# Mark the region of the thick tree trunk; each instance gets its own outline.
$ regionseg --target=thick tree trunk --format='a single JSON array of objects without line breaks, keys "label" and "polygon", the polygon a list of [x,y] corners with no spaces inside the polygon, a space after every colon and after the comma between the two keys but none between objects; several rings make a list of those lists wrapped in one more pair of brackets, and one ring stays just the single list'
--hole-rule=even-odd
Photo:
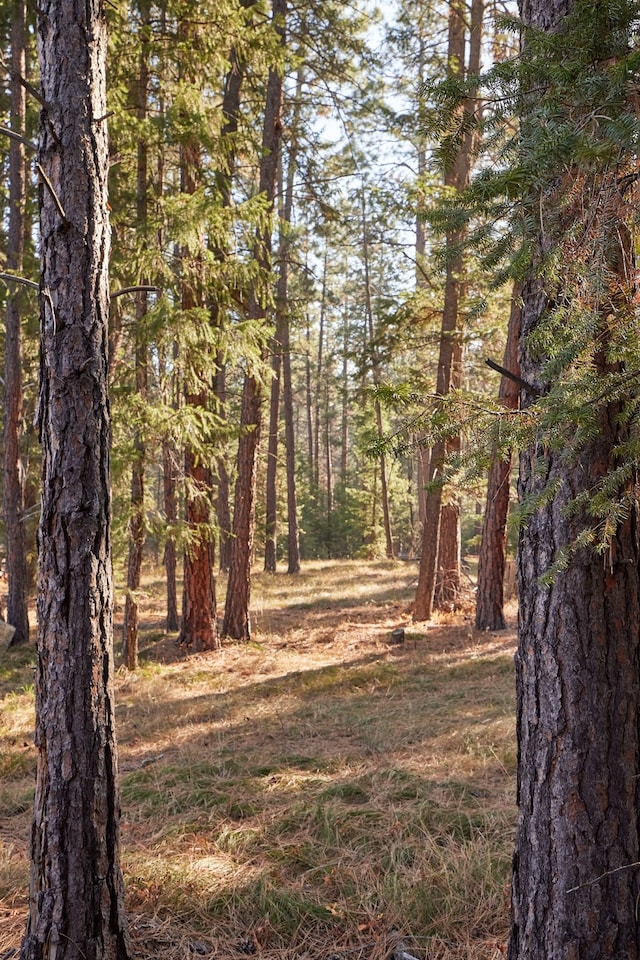
[{"label": "thick tree trunk", "polygon": [[[511,466],[511,453],[499,450],[495,451],[489,474],[481,544],[479,554],[475,622],[476,630],[503,630],[506,626],[503,612],[506,539],[506,527],[509,507]],[[521,291],[520,284],[514,284],[503,367],[515,375],[519,375],[518,344],[520,331]],[[508,410],[516,410],[519,402],[519,387],[513,379],[503,376],[499,387],[499,401]]]},{"label": "thick tree trunk", "polygon": [[[263,388],[256,377],[247,374],[244,381],[241,414],[241,435],[239,439],[234,507],[232,551],[222,632],[224,636],[239,640],[248,640],[250,636],[249,608],[251,580],[251,565],[254,549],[257,458],[262,422]],[[263,154],[260,165],[260,192],[264,194],[271,207],[274,200],[281,129],[282,77],[276,69],[271,69],[268,80],[263,131]],[[269,225],[256,236],[255,255],[256,259],[265,272],[271,269],[271,229]],[[275,26],[283,44],[287,6],[286,0],[274,0],[272,13]],[[249,312],[251,320],[259,321],[265,318],[265,311],[253,290]]]},{"label": "thick tree trunk", "polygon": [[48,185],[41,185],[41,368],[39,422],[43,453],[42,507],[39,534],[38,613],[38,663],[36,673],[36,742],[38,753],[34,820],[32,832],[29,916],[22,946],[21,960],[128,960],[122,877],[119,864],[119,808],[114,720],[109,455],[109,409],[107,391],[108,268],[109,236],[107,193],[108,155],[105,84],[107,40],[102,4],[75,0],[63,4],[45,0],[38,6],[38,32],[42,93],[47,106],[41,116],[39,161]]},{"label": "thick tree trunk", "polygon": [[[521,531],[518,557],[519,635],[516,669],[518,724],[518,822],[512,889],[513,916],[508,960],[636,960],[640,955],[638,904],[640,897],[640,732],[640,556],[637,470],[627,481],[628,509],[618,517],[606,555],[576,545],[579,537],[594,528],[594,517],[588,509],[592,496],[616,467],[633,428],[622,403],[605,389],[591,405],[592,426],[563,447],[538,440],[520,455],[519,495],[525,501],[548,492]],[[626,223],[635,220],[637,200],[619,189],[630,169],[635,180],[636,161],[633,155],[621,171],[611,163],[582,190],[585,172],[563,163],[556,181],[557,199],[576,198],[576,202],[558,203],[564,222],[539,223],[538,258],[554,247],[561,273],[556,282],[563,301],[571,305],[576,275],[579,279],[580,311],[590,310],[596,326],[588,366],[597,384],[624,370],[611,360],[617,352],[610,341],[621,309],[624,325],[635,308],[633,244]],[[545,358],[529,346],[556,292],[544,290],[544,281],[532,273],[524,284],[519,357],[523,381],[544,391],[542,376]],[[522,5],[525,23],[551,32],[559,28],[571,6],[563,0],[533,0]],[[570,549],[550,585],[541,580],[560,551]],[[574,239],[588,232],[593,246],[586,253]],[[521,405],[527,409],[534,402],[530,392],[521,392]],[[532,198],[531,208],[537,212],[548,198]],[[559,324],[556,336],[571,338]],[[570,256],[560,247],[569,237]],[[536,88],[536,105],[545,94]],[[617,41],[624,57],[627,43]],[[538,63],[540,77],[549,68]]]},{"label": "thick tree trunk", "polygon": [[[524,499],[559,480],[560,492],[530,518],[520,537],[518,572],[519,602],[519,641],[516,661],[519,756],[518,773],[519,819],[513,877],[513,917],[509,960],[635,960],[640,954],[640,937],[637,925],[640,798],[640,747],[638,731],[640,704],[640,603],[638,522],[637,509],[621,524],[606,559],[590,550],[578,550],[549,587],[539,584],[558,550],[569,545],[592,520],[587,514],[567,511],[568,504],[581,493],[591,491],[615,464],[617,443],[623,438],[618,405],[609,404],[599,414],[599,433],[572,461],[563,450],[552,452],[539,446],[521,454],[519,492]],[[527,354],[527,338],[539,319],[542,304],[536,282],[525,283],[521,346],[522,377],[535,385],[538,366]]]},{"label": "thick tree trunk", "polygon": [[[6,307],[4,407],[4,468],[3,503],[7,551],[6,562],[8,584],[7,621],[16,629],[10,645],[22,644],[29,639],[28,601],[28,579],[24,522],[24,471],[20,448],[22,429],[22,306],[24,295],[22,287],[16,284],[9,288]],[[21,142],[11,139],[9,145],[9,216],[7,240],[6,267],[9,272],[22,273],[25,231],[26,185],[25,147]],[[26,93],[18,78],[26,75],[26,6],[23,0],[15,0],[11,33],[11,128],[23,136],[25,132],[26,110]]]}]

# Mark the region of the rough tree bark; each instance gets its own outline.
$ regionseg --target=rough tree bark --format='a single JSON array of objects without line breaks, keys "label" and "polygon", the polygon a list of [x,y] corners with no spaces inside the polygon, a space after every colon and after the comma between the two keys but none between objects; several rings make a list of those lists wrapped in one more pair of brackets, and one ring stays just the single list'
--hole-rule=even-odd
[{"label": "rough tree bark", "polygon": [[[629,479],[630,508],[619,520],[606,557],[586,548],[574,549],[549,586],[539,581],[558,553],[594,524],[587,506],[568,508],[581,494],[588,498],[618,463],[620,446],[628,439],[630,424],[622,414],[622,401],[606,392],[592,405],[594,428],[576,451],[538,442],[520,456],[519,494],[527,499],[550,487],[558,491],[532,514],[520,536],[518,570],[520,613],[516,666],[519,758],[518,767],[519,818],[513,872],[513,917],[508,960],[636,960],[640,956],[639,901],[640,744],[638,718],[640,707],[640,598],[637,475]],[[624,197],[620,187],[624,172],[611,165],[588,190],[580,191],[581,175],[567,164],[555,183],[553,198],[533,198],[532,208],[563,212],[565,230],[588,220],[589,237],[600,236],[600,254],[588,258],[588,271],[601,271],[605,281],[594,293],[594,320],[598,326],[590,361],[597,382],[620,369],[609,360],[609,334],[620,305],[606,295],[606,285],[617,273],[616,296],[630,315],[634,302],[632,245],[625,221],[635,217],[637,198]],[[531,336],[543,319],[554,293],[544,291],[542,279],[531,275],[524,283],[520,347],[521,376],[531,386],[544,389],[541,374],[545,358],[530,350]],[[558,30],[571,7],[567,0],[529,0],[521,5],[524,23],[549,31]],[[540,252],[556,240],[553,217],[540,224]],[[564,298],[573,278],[566,275],[574,258],[563,258],[560,295]],[[534,401],[530,392],[521,392],[521,406],[529,409]],[[627,167],[635,181],[635,157]]]},{"label": "rough tree bark", "polygon": [[[251,637],[249,607],[251,584],[251,566],[254,545],[257,460],[262,423],[263,389],[258,378],[248,373],[244,381],[241,408],[241,435],[239,439],[237,463],[237,478],[235,487],[232,548],[222,631],[223,635],[238,640],[247,640]],[[269,73],[265,107],[259,189],[272,207],[275,193],[281,125],[282,77],[277,68],[272,68]],[[254,256],[266,272],[271,269],[271,235],[268,227],[256,237]],[[287,0],[274,0],[272,12],[275,27],[284,44]],[[265,311],[254,289],[250,298],[249,315],[252,320],[259,321],[265,318]]]},{"label": "rough tree bark", "polygon": [[[640,604],[638,523],[637,508],[620,526],[607,559],[581,548],[549,586],[541,586],[538,579],[547,571],[557,550],[569,544],[592,519],[584,511],[574,514],[566,509],[574,497],[593,488],[615,464],[615,448],[624,435],[618,403],[605,404],[598,416],[599,433],[573,462],[561,450],[551,453],[540,445],[521,454],[519,492],[524,499],[559,480],[561,491],[529,520],[520,537],[518,571],[519,603],[519,640],[516,664],[519,759],[518,768],[519,818],[513,876],[513,920],[508,960],[618,960],[635,960],[640,954],[640,944],[637,924],[640,796],[640,747],[637,720],[640,708]],[[539,366],[527,353],[526,338],[538,323],[544,303],[534,283],[525,283],[520,363],[524,379],[535,384]]]},{"label": "rough tree bark", "polygon": [[[20,285],[12,284],[7,295],[5,337],[4,431],[4,465],[3,504],[7,553],[6,557],[8,586],[7,621],[16,629],[10,645],[16,645],[29,640],[28,600],[28,578],[24,521],[24,468],[21,457],[20,442],[22,431],[22,310],[24,291]],[[23,143],[12,138],[9,145],[9,210],[7,240],[6,267],[9,272],[22,273],[25,235],[26,175],[25,149]],[[26,4],[21,0],[14,2],[11,32],[11,128],[21,135],[25,135],[26,107],[25,87],[19,81],[26,76]]]},{"label": "rough tree bark", "polygon": [[[479,553],[475,621],[476,630],[503,630],[506,626],[503,612],[506,538],[506,527],[509,507],[511,466],[511,451],[496,450],[489,472],[481,545]],[[503,365],[506,370],[519,376],[518,347],[521,309],[520,298],[521,293],[520,284],[514,284]],[[499,389],[499,401],[507,411],[517,410],[519,401],[519,388],[516,381],[503,375]]]},{"label": "rough tree bark", "polygon": [[108,156],[105,78],[107,42],[103,3],[92,0],[44,1],[39,4],[37,25],[42,92],[45,104],[40,124],[41,350],[39,423],[43,454],[42,506],[39,533],[38,608],[38,657],[36,673],[36,713],[37,777],[32,835],[29,913],[21,954],[22,960],[128,960],[122,877],[119,864],[119,809],[114,712],[112,635],[112,595],[109,451],[110,427],[107,388],[108,271],[109,237],[107,193]]}]

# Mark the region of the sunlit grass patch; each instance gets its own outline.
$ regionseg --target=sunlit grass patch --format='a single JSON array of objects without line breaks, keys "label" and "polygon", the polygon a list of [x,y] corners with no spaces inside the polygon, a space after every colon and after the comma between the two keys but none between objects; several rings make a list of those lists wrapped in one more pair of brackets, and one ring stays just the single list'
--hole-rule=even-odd
[{"label": "sunlit grass patch", "polygon": [[[137,675],[117,670],[116,693],[122,809],[123,866],[137,955],[182,958],[193,953],[192,941],[216,956],[240,956],[249,941],[265,960],[324,960],[332,954],[348,960],[386,960],[400,934],[420,960],[496,960],[494,945],[507,931],[509,870],[515,817],[515,752],[512,664],[513,637],[474,634],[467,620],[451,618],[411,631],[407,614],[413,567],[386,562],[372,564],[341,562],[306,565],[301,578],[258,574],[254,587],[258,629],[254,642],[190,657],[159,630],[163,592],[147,581],[142,642],[146,660]],[[22,841],[3,889],[15,883],[14,900],[25,907],[26,850],[33,779],[31,664],[17,661],[18,667],[0,705],[0,814]],[[400,622],[408,627],[403,645],[389,643],[390,632]]]}]

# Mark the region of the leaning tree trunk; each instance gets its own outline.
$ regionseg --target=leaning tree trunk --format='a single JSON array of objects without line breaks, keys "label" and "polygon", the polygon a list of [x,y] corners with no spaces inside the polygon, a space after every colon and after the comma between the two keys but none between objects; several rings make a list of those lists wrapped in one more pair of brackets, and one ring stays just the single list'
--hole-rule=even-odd
[{"label": "leaning tree trunk", "polygon": [[[506,626],[503,609],[504,603],[504,580],[506,561],[506,528],[510,498],[511,452],[498,449],[494,453],[488,480],[485,511],[478,565],[475,623],[477,630],[503,630]],[[517,377],[520,373],[517,354],[520,329],[521,297],[520,283],[516,283],[513,290],[504,359],[504,368]],[[519,401],[519,391],[517,380],[503,375],[499,390],[499,401],[507,411],[517,410]]]},{"label": "leaning tree trunk", "polygon": [[[248,640],[250,636],[249,608],[251,584],[251,565],[254,545],[257,462],[262,422],[263,389],[257,377],[248,373],[244,380],[241,411],[241,434],[239,440],[234,504],[233,537],[222,634],[235,640]],[[260,164],[260,192],[264,194],[272,209],[274,199],[281,128],[282,77],[276,67],[269,71],[265,109],[263,135],[263,154]],[[271,270],[271,228],[268,224],[256,237],[255,257],[266,274]],[[273,18],[282,43],[284,43],[284,27],[287,5],[286,0],[273,0]],[[249,313],[252,320],[259,321],[265,319],[265,312],[254,289],[251,293]]]},{"label": "leaning tree trunk", "polygon": [[38,656],[36,674],[36,713],[37,777],[32,835],[29,914],[21,954],[23,960],[125,960],[128,956],[123,887],[119,861],[119,803],[116,776],[112,636],[112,585],[109,459],[110,426],[107,387],[108,271],[109,235],[107,192],[108,152],[105,87],[107,36],[102,2],[70,0],[64,4],[45,0],[38,6],[38,42],[44,107],[40,126],[41,352],[39,423],[43,454],[42,505],[39,533],[38,606]]},{"label": "leaning tree trunk", "polygon": [[[20,439],[22,431],[22,340],[21,329],[24,292],[20,286],[11,284],[7,298],[5,335],[4,432],[4,472],[3,501],[6,541],[6,560],[8,587],[7,620],[15,629],[10,645],[26,642],[29,638],[28,601],[28,579],[24,522],[24,472],[20,449]],[[11,138],[9,149],[9,213],[6,261],[7,271],[22,274],[25,232],[26,184],[25,148],[20,140]],[[24,136],[26,116],[26,94],[20,79],[26,75],[26,6],[23,0],[14,3],[11,36],[11,127],[17,133]]]}]

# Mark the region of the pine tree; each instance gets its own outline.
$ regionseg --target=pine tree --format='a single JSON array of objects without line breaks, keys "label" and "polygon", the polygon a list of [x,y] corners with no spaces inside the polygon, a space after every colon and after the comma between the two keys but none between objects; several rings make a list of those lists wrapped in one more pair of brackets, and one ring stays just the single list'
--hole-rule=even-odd
[{"label": "pine tree", "polygon": [[109,234],[107,190],[106,28],[102,3],[70,2],[63,5],[46,0],[39,5],[37,23],[43,108],[40,127],[41,351],[39,422],[43,453],[42,507],[39,531],[38,622],[38,664],[36,672],[36,743],[38,754],[34,820],[32,832],[29,913],[21,954],[23,960],[62,960],[81,956],[95,960],[128,960],[123,884],[119,864],[119,811],[113,689],[111,533],[109,462],[110,430],[107,384],[108,274]]}]

